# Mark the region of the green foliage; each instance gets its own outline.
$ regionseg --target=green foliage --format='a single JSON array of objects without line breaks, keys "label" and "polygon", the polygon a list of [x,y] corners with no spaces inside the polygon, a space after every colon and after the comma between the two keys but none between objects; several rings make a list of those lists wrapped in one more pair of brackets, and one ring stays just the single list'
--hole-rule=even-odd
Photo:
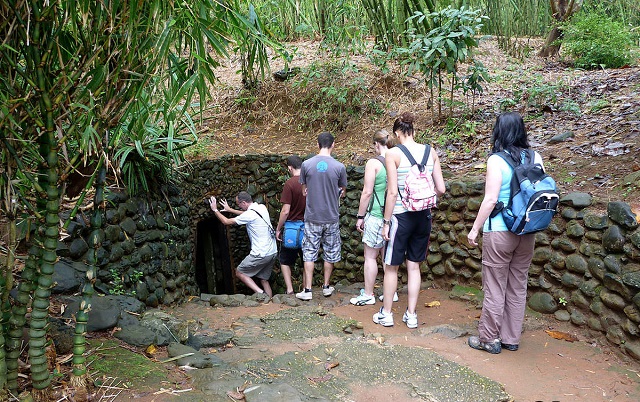
[{"label": "green foliage", "polygon": [[116,268],[111,268],[109,272],[111,277],[109,293],[113,295],[124,295],[126,292],[124,281],[123,277],[119,273]]},{"label": "green foliage", "polygon": [[[458,67],[459,63],[473,60],[473,50],[478,46],[479,42],[477,35],[482,27],[482,21],[487,18],[480,15],[480,10],[446,8],[441,11],[425,15],[417,13],[411,18],[420,22],[425,19],[429,19],[433,28],[426,35],[412,30],[407,32],[411,43],[406,47],[398,47],[393,50],[398,57],[400,62],[405,68],[405,74],[410,75],[418,73],[424,77],[429,88],[433,99],[436,88],[438,93],[438,109],[440,114],[442,103],[442,86],[444,79],[443,74],[450,75],[451,87],[450,102],[453,103],[453,90],[460,78],[458,74]],[[486,76],[486,69],[477,61],[474,66],[476,72],[470,82],[476,92],[480,90],[480,81]]]},{"label": "green foliage", "polygon": [[197,138],[195,125],[190,116],[182,106],[177,103],[181,97],[180,91],[176,94],[166,91],[166,98],[154,98],[143,92],[123,119],[111,138],[112,147],[116,150],[113,159],[119,168],[130,194],[153,191],[157,189],[156,184],[170,182],[178,171],[173,169],[184,161],[184,149],[195,143]]},{"label": "green foliage", "polygon": [[[539,74],[535,74],[519,84],[518,89],[514,91],[514,100],[515,104],[523,102],[530,108],[536,109],[540,111],[546,107],[551,108],[558,108],[558,102],[559,96],[566,84],[558,82],[548,82],[544,80],[543,76]],[[505,102],[509,104],[512,102]]]},{"label": "green foliage", "polygon": [[185,150],[185,157],[188,159],[195,159],[209,155],[209,148],[216,143],[215,139],[210,136],[204,137],[205,136],[200,136],[195,144],[186,149]]},{"label": "green foliage", "polygon": [[242,82],[245,88],[253,88],[257,87],[260,81],[263,80],[269,68],[269,59],[267,55],[267,49],[268,33],[263,24],[253,5],[250,2],[246,18],[247,23],[255,29],[255,33],[250,30],[235,30],[237,47],[234,50],[240,54],[241,67],[239,71],[242,77]]},{"label": "green foliage", "polygon": [[594,113],[596,113],[602,110],[610,107],[611,105],[608,100],[599,98],[594,100],[587,103],[588,109],[589,107],[589,112]]},{"label": "green foliage", "polygon": [[473,139],[476,135],[476,128],[479,123],[475,121],[470,120],[466,117],[454,118],[451,117],[447,118],[445,126],[437,132],[433,132],[429,131],[421,132],[416,135],[416,139],[418,142],[431,143],[444,147],[453,143],[460,143],[465,144],[469,142],[468,139]]},{"label": "green foliage", "polygon": [[499,47],[512,56],[523,59],[532,49],[523,38],[529,36],[541,36],[549,27],[551,20],[549,0],[486,0],[486,12],[489,18],[484,29],[485,32],[496,36]]},{"label": "green foliage", "polygon": [[134,270],[126,277],[120,274],[117,269],[111,268],[109,272],[111,279],[109,283],[110,284],[109,293],[112,295],[134,295],[136,294],[135,290],[127,291],[127,283],[134,285],[145,275],[142,271]]},{"label": "green foliage", "polygon": [[632,27],[640,27],[640,3],[636,0],[620,0],[612,1],[590,0],[584,0],[582,10],[586,13],[598,12],[604,15],[611,17],[612,19],[621,23],[625,26]]},{"label": "green foliage", "polygon": [[323,35],[322,46],[336,55],[358,53],[364,52],[366,48],[366,39],[368,31],[358,2],[341,0],[318,0],[321,31]]},{"label": "green foliage", "polygon": [[[40,226],[33,231],[42,235],[30,250],[30,265],[18,285],[20,299],[30,301],[31,319],[26,323],[26,306],[16,302],[9,321],[6,348],[6,371],[0,368],[0,386],[18,396],[18,357],[23,349],[20,344],[24,328],[29,328],[29,371],[34,400],[43,400],[50,390],[51,375],[45,351],[50,294],[57,247],[61,232],[58,213],[65,186],[63,182],[79,166],[88,167],[88,180],[76,206],[82,203],[96,176],[92,170],[105,166],[120,185],[124,182],[130,193],[154,188],[153,184],[167,180],[172,169],[184,160],[182,152],[195,138],[192,108],[201,113],[209,95],[209,85],[215,83],[216,58],[227,56],[230,45],[240,35],[267,44],[265,35],[226,2],[211,0],[184,2],[147,1],[141,2],[100,2],[84,1],[30,2],[0,2],[0,37],[4,38],[0,51],[0,154],[3,188],[10,182],[16,185],[2,192],[26,207],[21,213]],[[79,391],[87,383],[78,356],[83,354],[84,325],[87,311],[81,309],[77,315],[72,384]],[[93,293],[89,270],[82,297]],[[3,215],[14,211],[4,206]],[[92,228],[100,227],[101,222],[92,223]],[[28,186],[18,186],[24,178]],[[4,289],[0,289],[1,300],[5,297]]]},{"label": "green foliage", "polygon": [[275,164],[266,170],[265,174],[267,174],[271,177],[275,176],[278,183],[282,187],[289,177],[288,171],[284,164]]},{"label": "green foliage", "polygon": [[429,19],[421,19],[420,21],[411,18],[414,14],[426,15],[436,11],[434,1],[426,0],[423,5],[421,1],[417,0],[399,2],[392,0],[362,0],[363,6],[367,14],[369,21],[369,27],[371,32],[374,37],[377,49],[385,52],[395,47],[407,44],[406,32],[411,29],[422,34],[428,32],[431,28]]},{"label": "green foliage", "polygon": [[578,103],[572,99],[565,99],[561,104],[559,108],[560,111],[565,111],[570,112],[578,116],[581,115],[581,111],[580,107]]},{"label": "green foliage", "polygon": [[508,111],[512,109],[516,106],[518,102],[514,99],[509,97],[505,98],[503,98],[499,99],[498,104],[498,109],[501,111]]},{"label": "green foliage", "polygon": [[616,68],[628,65],[634,60],[632,35],[627,27],[601,12],[580,13],[563,27],[564,37],[562,41],[563,49],[574,58],[574,63],[577,67],[589,69],[598,68]]},{"label": "green foliage", "polygon": [[475,96],[484,92],[484,87],[480,84],[483,82],[488,82],[490,78],[487,70],[481,62],[475,61],[473,65],[469,66],[467,73],[460,82],[458,87],[462,89],[464,94],[468,96],[469,91],[472,95],[472,113],[475,108]]},{"label": "green foliage", "polygon": [[296,76],[291,85],[300,93],[296,98],[296,104],[303,112],[300,116],[300,129],[320,124],[326,130],[341,130],[350,118],[356,118],[368,112],[381,113],[382,109],[375,100],[370,97],[367,89],[368,85],[360,73],[356,65],[347,60],[342,62],[332,61],[325,63],[313,63]]}]

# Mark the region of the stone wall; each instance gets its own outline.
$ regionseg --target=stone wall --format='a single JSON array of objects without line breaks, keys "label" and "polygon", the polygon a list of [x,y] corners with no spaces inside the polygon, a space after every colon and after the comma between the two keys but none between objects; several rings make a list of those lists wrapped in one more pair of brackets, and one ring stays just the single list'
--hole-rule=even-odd
[{"label": "stone wall", "polygon": [[[113,291],[114,285],[122,286],[124,293],[132,294],[149,305],[178,301],[187,296],[201,293],[195,282],[195,253],[198,223],[215,219],[206,201],[209,195],[227,198],[233,207],[235,195],[242,190],[248,191],[256,201],[267,204],[274,226],[280,210],[279,195],[286,178],[285,156],[269,155],[247,155],[226,157],[193,163],[191,173],[180,184],[180,189],[170,193],[168,199],[159,196],[152,200],[128,199],[112,195],[107,221],[97,286],[105,292]],[[541,313],[554,314],[556,318],[602,334],[635,358],[640,358],[640,232],[636,216],[625,202],[610,202],[605,212],[594,208],[590,195],[577,193],[562,196],[559,214],[548,230],[536,235],[536,247],[529,277],[529,307]],[[483,196],[483,183],[471,180],[447,180],[448,191],[433,214],[434,223],[427,262],[421,265],[424,280],[447,288],[457,284],[481,287],[481,249],[467,247],[466,236],[478,210]],[[347,166],[348,184],[347,195],[341,206],[342,261],[335,265],[333,282],[363,282],[363,248],[360,234],[354,229],[364,170],[364,166]],[[249,243],[245,228],[228,226],[226,233],[232,268],[236,267],[249,250]],[[70,227],[72,238],[61,248],[62,262],[81,270],[75,262],[86,252],[86,244],[79,234],[86,234],[87,230]],[[283,282],[276,265],[272,282],[275,292],[283,292]],[[299,290],[301,283],[301,266],[293,269],[294,288]],[[322,268],[319,260],[314,276],[314,286],[322,282]],[[121,284],[114,284],[113,271],[122,276]],[[406,271],[400,269],[401,282],[406,284]],[[247,290],[236,280],[236,291],[243,292]],[[141,273],[140,281],[134,280]]]},{"label": "stone wall", "polygon": [[[118,191],[108,192],[102,244],[98,252],[96,289],[105,294],[121,294],[132,295],[151,307],[183,300],[188,295],[199,294],[193,277],[192,264],[193,243],[191,236],[188,209],[177,187],[163,189],[163,194],[131,198]],[[90,232],[88,225],[90,212],[79,213],[66,230],[70,237],[65,241],[59,243],[58,251],[59,259],[54,271],[54,293],[76,292],[85,278],[87,256],[90,252],[86,240]]]}]

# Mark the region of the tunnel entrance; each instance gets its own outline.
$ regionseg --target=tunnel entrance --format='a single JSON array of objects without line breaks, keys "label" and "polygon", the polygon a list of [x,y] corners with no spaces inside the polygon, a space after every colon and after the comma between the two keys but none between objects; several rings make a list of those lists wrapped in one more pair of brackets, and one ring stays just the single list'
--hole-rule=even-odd
[{"label": "tunnel entrance", "polygon": [[217,219],[211,218],[200,221],[197,225],[196,244],[196,266],[195,279],[201,293],[218,294],[235,294],[234,278],[232,270],[229,250],[229,246],[226,227]]}]

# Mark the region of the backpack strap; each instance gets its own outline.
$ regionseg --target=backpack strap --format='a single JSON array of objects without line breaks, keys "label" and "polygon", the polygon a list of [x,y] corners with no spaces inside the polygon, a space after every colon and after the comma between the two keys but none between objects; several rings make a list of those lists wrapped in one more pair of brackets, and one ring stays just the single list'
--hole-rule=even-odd
[{"label": "backpack strap", "polygon": [[[403,145],[403,144],[399,144],[395,146],[398,147],[405,155],[411,164],[411,166],[415,165],[418,163],[417,162],[406,146]],[[430,145],[426,144],[425,145],[425,151],[421,162],[421,166],[426,166],[431,149]]]},{"label": "backpack strap", "polygon": [[431,149],[430,145],[426,144],[425,145],[425,150],[421,164],[422,166],[426,166]]},{"label": "backpack strap", "polygon": [[407,147],[402,144],[397,144],[399,145],[396,145],[405,155],[408,159],[411,165],[412,166],[418,163],[416,161],[415,159],[410,152]]},{"label": "backpack strap", "polygon": [[[512,170],[515,170],[516,166],[514,158],[510,154],[505,151],[502,151],[494,153],[499,156],[510,166]],[[529,148],[523,150],[524,154],[520,159],[520,164],[527,163],[527,158],[529,159],[529,163],[534,163],[535,157],[535,151]],[[489,218],[489,230],[491,230],[491,219],[498,215],[507,205],[502,202],[497,202],[492,211]],[[513,192],[513,186],[511,186],[512,190]]]},{"label": "backpack strap", "polygon": [[[373,196],[375,197],[375,201],[380,205],[384,215],[384,204],[380,202],[379,198],[376,193],[377,192],[373,191]],[[384,167],[385,163],[385,157],[381,155],[376,155],[375,159],[379,160],[383,165]],[[371,211],[373,207],[374,198],[371,198],[367,210],[367,212],[371,212]],[[386,202],[386,198],[385,196],[385,200]]]},{"label": "backpack strap", "polygon": [[271,223],[266,220],[257,210],[253,209],[251,210],[255,212],[265,223],[267,223],[269,231],[274,237],[275,235],[275,231],[272,226]]}]

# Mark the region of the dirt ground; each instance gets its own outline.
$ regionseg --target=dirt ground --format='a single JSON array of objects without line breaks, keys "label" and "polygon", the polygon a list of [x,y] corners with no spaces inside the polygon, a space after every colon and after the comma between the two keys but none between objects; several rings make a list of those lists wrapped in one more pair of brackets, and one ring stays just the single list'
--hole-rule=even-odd
[{"label": "dirt ground", "polygon": [[[385,328],[373,323],[371,317],[381,304],[358,307],[346,304],[350,294],[337,292],[330,299],[340,300],[331,310],[332,314],[361,322],[365,335],[393,344],[427,349],[501,384],[515,401],[640,401],[640,364],[616,351],[599,334],[595,337],[584,330],[548,317],[528,314],[520,347],[517,352],[504,351],[497,356],[469,348],[466,343],[467,336],[451,339],[439,333],[431,333],[431,328],[447,324],[455,327],[468,328],[470,334],[474,334],[480,311],[474,303],[450,298],[450,292],[432,288],[421,291],[418,305],[419,329],[410,330],[401,321],[401,315],[406,307],[406,295],[401,290],[398,303],[394,303],[395,327]],[[212,328],[229,329],[236,328],[241,317],[266,315],[288,307],[281,304],[270,303],[253,308],[237,307],[221,308],[189,303],[167,311],[181,318],[193,317]],[[298,350],[310,349],[311,345],[286,342],[271,342],[249,348],[232,347],[221,349],[215,352],[226,361],[244,361]],[[353,385],[349,401],[407,401],[420,399],[409,394],[406,388],[398,384],[388,383],[380,387]],[[161,388],[170,389],[171,383],[136,386],[135,391],[122,393],[116,400],[138,400],[142,402],[164,402],[187,398],[188,391],[177,399],[166,392],[162,393]],[[168,378],[179,379],[179,385],[173,384],[174,389],[190,389],[189,373],[172,366]],[[545,330],[565,332],[579,339],[575,342],[553,339]],[[429,308],[424,304],[439,301],[441,306]],[[332,341],[325,339],[315,341],[325,344]]]}]

